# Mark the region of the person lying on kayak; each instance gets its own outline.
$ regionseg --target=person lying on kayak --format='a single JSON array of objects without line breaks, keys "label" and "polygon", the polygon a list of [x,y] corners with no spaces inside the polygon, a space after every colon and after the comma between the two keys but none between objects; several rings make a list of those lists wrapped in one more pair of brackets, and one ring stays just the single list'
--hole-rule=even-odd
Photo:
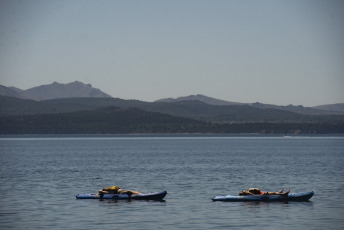
[{"label": "person lying on kayak", "polygon": [[240,195],[280,195],[287,196],[290,191],[291,190],[289,190],[285,192],[283,192],[284,190],[283,188],[281,191],[277,192],[264,192],[257,188],[249,188],[249,189],[241,191],[239,194]]},{"label": "person lying on kayak", "polygon": [[106,194],[126,194],[130,196],[133,194],[141,194],[140,192],[129,190],[124,190],[120,188],[117,186],[114,186],[110,187],[104,187],[101,191],[100,189],[98,193],[101,195]]}]

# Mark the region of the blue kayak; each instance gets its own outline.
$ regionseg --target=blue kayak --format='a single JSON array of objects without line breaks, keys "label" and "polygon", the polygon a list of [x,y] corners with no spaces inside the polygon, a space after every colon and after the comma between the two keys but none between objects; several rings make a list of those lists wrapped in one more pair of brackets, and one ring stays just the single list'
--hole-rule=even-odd
[{"label": "blue kayak", "polygon": [[287,196],[279,195],[221,195],[215,196],[211,199],[214,201],[221,201],[238,202],[242,201],[251,202],[259,202],[280,201],[308,201],[314,194],[313,190],[312,192],[291,193],[290,192]]},{"label": "blue kayak", "polygon": [[75,197],[78,199],[126,199],[145,200],[161,200],[166,196],[167,192],[168,191],[163,191],[161,192],[155,192],[144,194],[133,194],[130,196],[126,194],[104,194],[102,198],[99,194],[79,194]]}]

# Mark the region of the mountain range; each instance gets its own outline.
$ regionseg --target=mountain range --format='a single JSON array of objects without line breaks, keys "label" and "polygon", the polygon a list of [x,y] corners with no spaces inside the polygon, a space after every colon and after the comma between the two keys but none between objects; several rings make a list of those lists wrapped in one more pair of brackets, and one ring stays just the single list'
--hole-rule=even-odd
[{"label": "mountain range", "polygon": [[260,102],[252,103],[244,103],[234,102],[217,99],[199,94],[193,95],[174,98],[169,98],[157,100],[156,102],[165,102],[172,103],[184,101],[200,101],[212,105],[224,106],[225,105],[244,105],[264,109],[270,108],[271,109],[276,109],[305,114],[315,114],[319,115],[330,114],[340,114],[344,113],[344,103],[335,104],[323,105],[312,107],[305,107],[301,105],[295,106],[293,105],[283,106],[268,104],[258,103]]},{"label": "mountain range", "polygon": [[14,87],[10,87],[0,86],[0,95],[14,97],[24,99],[30,99],[38,101],[43,100],[55,99],[60,98],[86,97],[112,97],[107,94],[96,88],[93,88],[91,84],[85,84],[79,81],[75,81],[67,84],[62,84],[57,82],[47,85],[43,85],[24,90]]},{"label": "mountain range", "polygon": [[[87,84],[77,81],[75,81],[70,83],[64,84],[56,82],[47,85],[43,85],[24,90],[14,87],[8,87],[0,85],[0,95],[5,96],[38,101],[54,99],[69,98],[111,98],[111,96],[97,88],[93,88],[91,84]],[[230,105],[245,105],[260,108],[268,108],[284,110],[304,114],[339,114],[344,113],[344,103],[324,105],[321,105],[313,107],[293,106],[294,105],[282,106],[259,103],[244,103],[222,100],[199,94],[195,95],[192,95],[175,98],[167,98],[154,101],[157,102],[163,102],[172,103],[184,101],[199,101],[207,104],[219,106]]]},{"label": "mountain range", "polygon": [[197,132],[231,133],[236,132],[245,133],[249,132],[262,133],[344,133],[344,113],[340,109],[343,104],[330,105],[313,108],[298,106],[281,106],[258,103],[239,103],[220,100],[202,95],[191,95],[186,97],[162,99],[154,102],[147,102],[136,100],[126,100],[112,97],[98,89],[94,89],[91,85],[75,81],[68,84],[62,84],[55,82],[50,85],[39,86],[26,90],[20,90],[13,87],[0,86],[0,127],[0,133],[6,134],[31,133],[132,133]]}]

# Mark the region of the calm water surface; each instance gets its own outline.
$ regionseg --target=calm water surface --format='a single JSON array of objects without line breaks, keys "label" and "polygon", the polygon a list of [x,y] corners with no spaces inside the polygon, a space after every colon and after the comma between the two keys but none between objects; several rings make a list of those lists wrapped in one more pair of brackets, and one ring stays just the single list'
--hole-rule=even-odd
[{"label": "calm water surface", "polygon": [[[343,202],[344,182],[344,137],[301,136],[288,138],[276,136],[153,136],[62,137],[0,138],[0,193],[0,229],[146,229],[339,229],[344,229],[344,206]],[[282,188],[289,189],[293,192],[314,191],[315,195],[309,202],[237,203],[210,201],[214,195],[235,194],[249,187],[258,187],[265,191],[275,191]],[[163,202],[151,201],[76,200],[75,195],[79,193],[92,193],[103,187],[114,185],[143,192],[167,190],[168,194]]]}]

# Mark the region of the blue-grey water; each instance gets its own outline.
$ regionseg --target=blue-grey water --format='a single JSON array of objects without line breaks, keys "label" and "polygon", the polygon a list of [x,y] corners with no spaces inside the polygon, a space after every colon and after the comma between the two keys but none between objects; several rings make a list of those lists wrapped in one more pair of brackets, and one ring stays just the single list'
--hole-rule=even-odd
[{"label": "blue-grey water", "polygon": [[[344,229],[344,136],[300,136],[294,137],[270,136],[222,136],[218,135],[178,136],[167,136],[108,136],[90,137],[86,136],[72,137],[12,137],[0,138],[0,229],[182,229]],[[250,187],[257,187],[265,191],[276,191],[282,188],[289,189],[293,192],[314,191],[316,195],[308,202],[235,203],[227,202],[214,202],[210,199],[215,195],[233,194]],[[79,193],[92,193],[103,187],[114,185],[143,192],[168,190],[165,202],[153,201],[76,200],[75,196]]]}]

